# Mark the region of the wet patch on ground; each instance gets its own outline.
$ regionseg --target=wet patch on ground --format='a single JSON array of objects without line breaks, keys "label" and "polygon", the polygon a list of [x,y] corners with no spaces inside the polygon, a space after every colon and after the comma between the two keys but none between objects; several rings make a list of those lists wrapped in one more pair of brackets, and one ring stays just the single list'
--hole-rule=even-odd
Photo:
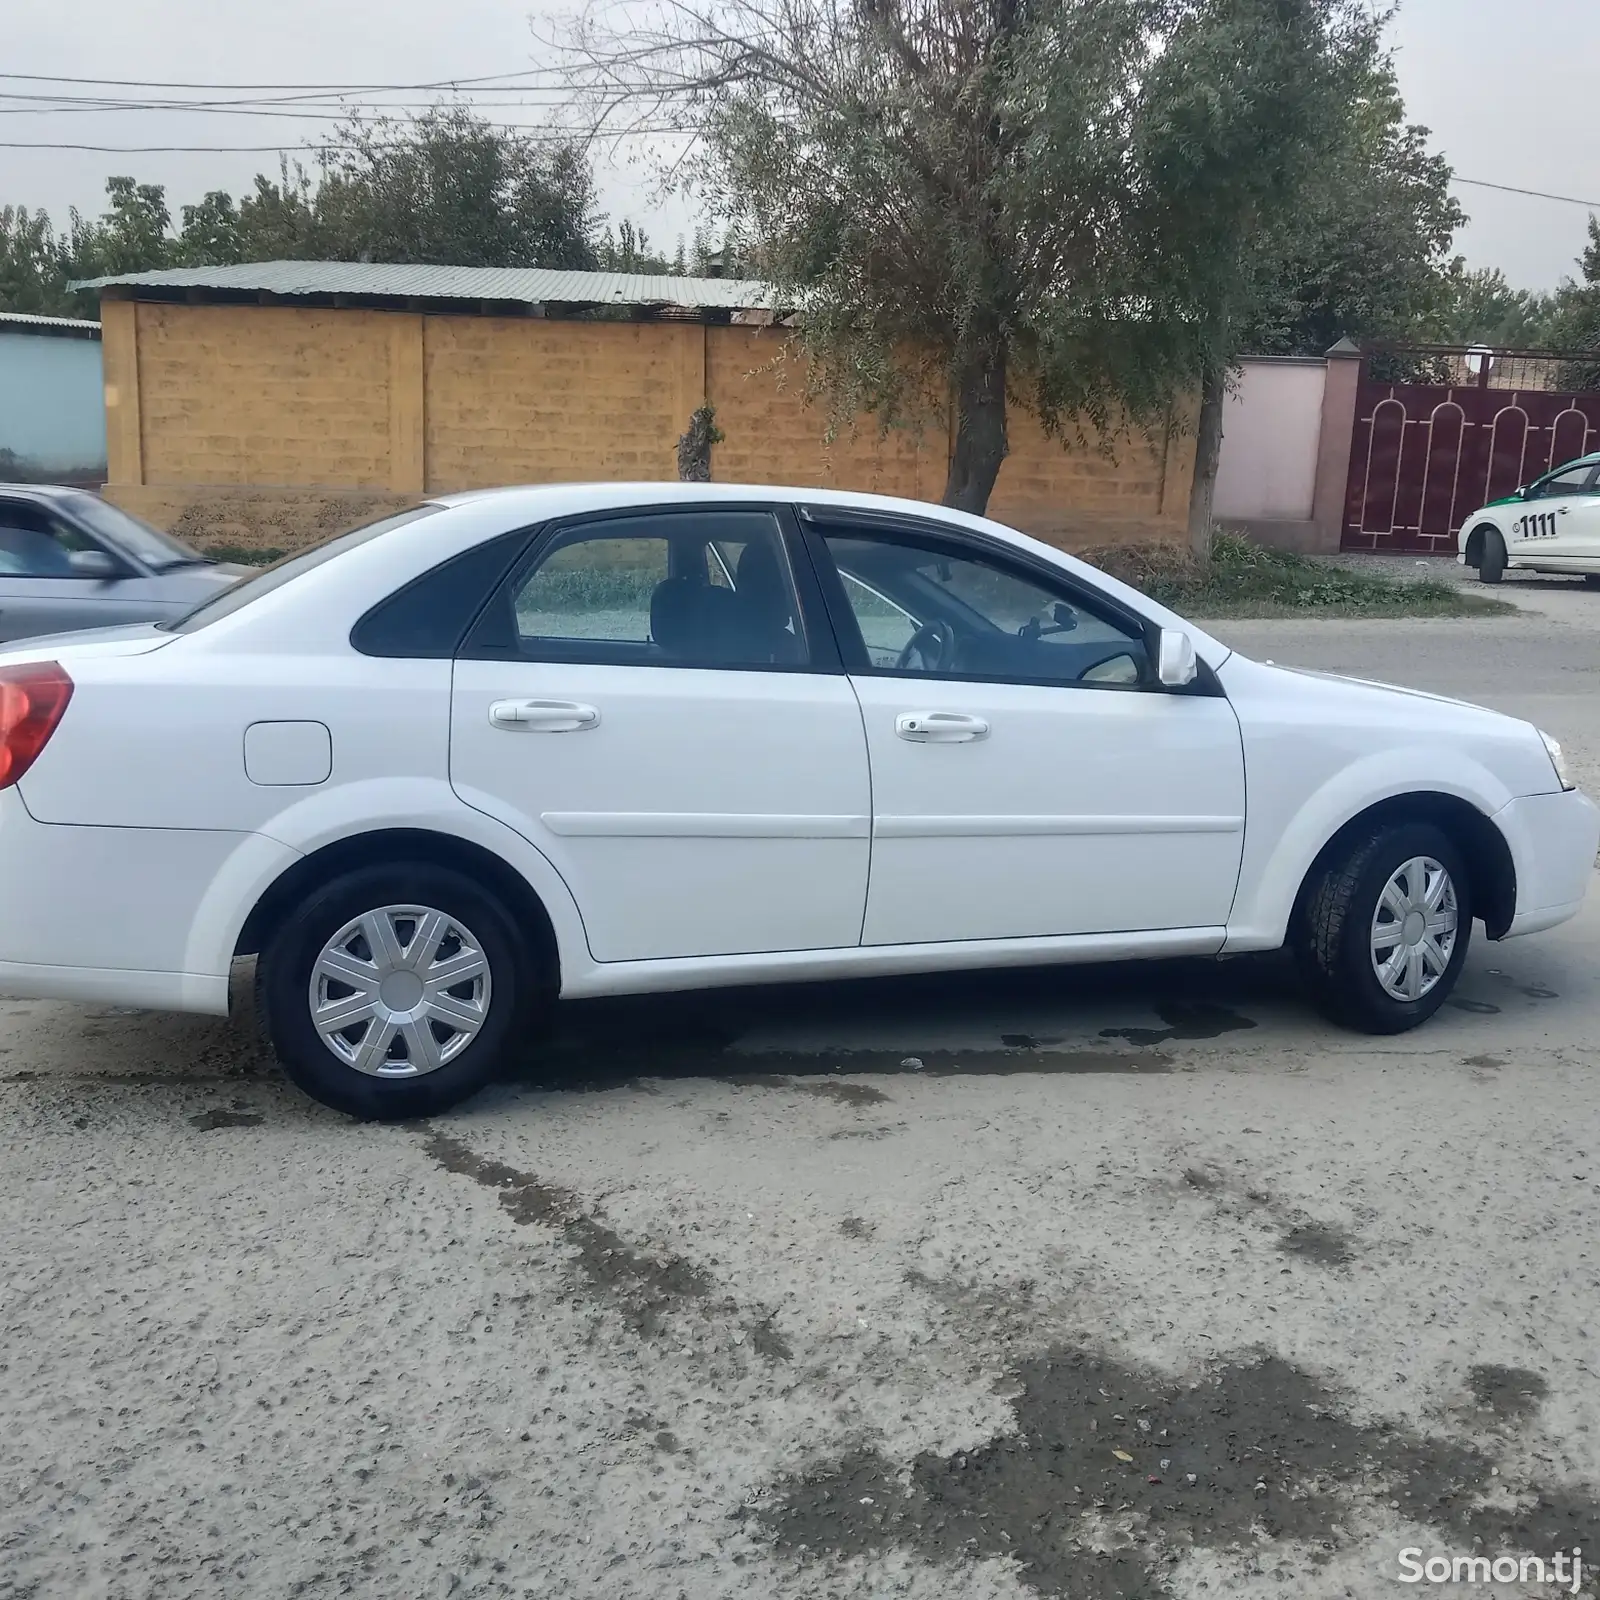
[{"label": "wet patch on ground", "polygon": [[1204,1001],[1171,1001],[1157,1005],[1155,1011],[1167,1026],[1161,1029],[1133,1027],[1101,1030],[1101,1037],[1122,1039],[1135,1046],[1154,1046],[1173,1041],[1194,1041],[1215,1039],[1229,1033],[1255,1029],[1258,1025],[1254,1020],[1227,1007]]},{"label": "wet patch on ground", "polygon": [[1533,1414],[1548,1395],[1548,1384],[1541,1375],[1526,1369],[1490,1364],[1472,1366],[1468,1374],[1468,1386],[1475,1400],[1504,1418],[1523,1418]]},{"label": "wet patch on ground", "polygon": [[875,1226],[863,1218],[852,1216],[843,1219],[839,1225],[839,1231],[847,1237],[854,1239],[868,1239],[875,1233]]},{"label": "wet patch on ground", "polygon": [[1299,1207],[1244,1179],[1199,1165],[1185,1168],[1173,1188],[1181,1194],[1206,1196],[1213,1204],[1215,1217],[1260,1228],[1264,1224],[1280,1230],[1276,1243],[1278,1250],[1325,1269],[1348,1265],[1357,1255],[1355,1239],[1343,1227],[1311,1217]]},{"label": "wet patch on ground", "polygon": [[1494,1071],[1505,1067],[1508,1063],[1503,1059],[1489,1054],[1479,1054],[1462,1059],[1462,1065],[1481,1071]]},{"label": "wet patch on ground", "polygon": [[708,1297],[715,1285],[708,1274],[682,1257],[661,1258],[635,1246],[585,1212],[576,1195],[472,1151],[458,1139],[437,1129],[428,1131],[423,1147],[427,1155],[447,1172],[464,1176],[497,1193],[501,1207],[517,1225],[539,1224],[557,1230],[575,1250],[577,1266],[592,1287],[622,1306],[629,1325],[647,1338],[659,1332],[666,1313],[684,1301]]},{"label": "wet patch on ground", "polygon": [[1458,995],[1453,995],[1446,1002],[1447,1006],[1476,1015],[1499,1015],[1501,1008],[1489,1002],[1481,1001]]},{"label": "wet patch on ground", "polygon": [[882,1091],[870,1085],[844,1082],[822,1081],[792,1083],[785,1086],[822,1098],[830,1099],[838,1103],[857,1107],[888,1102],[890,1097]]},{"label": "wet patch on ground", "polygon": [[[869,1449],[780,1485],[749,1513],[782,1549],[847,1558],[899,1549],[947,1566],[987,1557],[1015,1558],[1019,1581],[1042,1595],[1070,1594],[1076,1600],[1131,1600],[1168,1595],[1167,1565],[1186,1549],[1255,1546],[1261,1537],[1337,1544],[1348,1536],[1352,1512],[1362,1498],[1391,1503],[1407,1521],[1429,1525],[1462,1549],[1551,1551],[1582,1543],[1600,1518],[1600,1504],[1564,1489],[1527,1486],[1513,1510],[1480,1504],[1488,1491],[1509,1488],[1483,1450],[1380,1423],[1361,1425],[1349,1419],[1338,1397],[1302,1369],[1273,1356],[1226,1365],[1190,1386],[1083,1351],[1060,1348],[1014,1367],[1016,1430],[977,1449],[944,1456],[925,1452],[906,1467]],[[1105,1539],[1108,1524],[1124,1537]]]},{"label": "wet patch on ground", "polygon": [[1353,1260],[1355,1253],[1349,1236],[1340,1229],[1326,1224],[1308,1223],[1290,1227],[1280,1240],[1279,1249],[1319,1266],[1332,1267],[1347,1265]]},{"label": "wet patch on ground", "polygon": [[879,1140],[904,1131],[907,1124],[882,1125],[863,1128],[838,1130],[825,1136],[831,1141],[852,1140],[856,1139]]},{"label": "wet patch on ground", "polygon": [[192,1116],[188,1119],[191,1126],[202,1132],[216,1131],[222,1129],[259,1126],[265,1121],[263,1114],[236,1109],[212,1108]]}]

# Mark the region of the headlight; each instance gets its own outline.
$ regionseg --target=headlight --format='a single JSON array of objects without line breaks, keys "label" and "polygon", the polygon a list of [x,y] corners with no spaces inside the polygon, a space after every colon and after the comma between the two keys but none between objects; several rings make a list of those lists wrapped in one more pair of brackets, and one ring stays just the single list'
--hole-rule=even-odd
[{"label": "headlight", "polygon": [[1566,791],[1574,790],[1576,786],[1570,775],[1560,743],[1547,733],[1540,730],[1540,735],[1549,756],[1562,789]]}]

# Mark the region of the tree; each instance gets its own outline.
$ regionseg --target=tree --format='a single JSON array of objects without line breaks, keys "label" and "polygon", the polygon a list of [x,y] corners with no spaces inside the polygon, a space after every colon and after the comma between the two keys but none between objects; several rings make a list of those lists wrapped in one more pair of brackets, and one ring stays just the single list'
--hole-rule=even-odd
[{"label": "tree", "polygon": [[232,196],[224,191],[207,191],[199,205],[182,207],[182,227],[174,254],[178,264],[186,266],[217,265],[240,261],[239,214]]},{"label": "tree", "polygon": [[1565,280],[1554,296],[1548,325],[1550,346],[1568,351],[1589,353],[1587,358],[1564,363],[1559,380],[1564,387],[1575,389],[1600,389],[1600,219],[1591,214],[1588,220],[1588,241],[1578,261],[1581,281]]},{"label": "tree", "polygon": [[944,502],[982,511],[1007,453],[1007,404],[1020,399],[1056,430],[1088,423],[1106,440],[1127,427],[1162,428],[1177,397],[1225,371],[1255,310],[1254,249],[1298,202],[1310,171],[1338,135],[1355,82],[1372,69],[1377,25],[1347,0],[796,0],[671,0],[657,25],[613,30],[593,11],[574,20],[561,37],[593,96],[598,127],[623,114],[665,119],[702,136],[705,154],[696,172],[720,214],[749,228],[769,282],[804,311],[800,333],[813,377],[843,415],[865,410],[893,423],[930,391],[953,392],[956,427]]},{"label": "tree", "polygon": [[353,123],[345,130],[349,148],[331,162],[313,200],[317,235],[336,259],[484,266],[537,266],[593,269],[594,182],[583,153],[574,143],[493,126],[461,105],[430,111],[408,123]]},{"label": "tree", "polygon": [[62,268],[61,247],[46,212],[30,212],[26,207],[0,207],[0,309],[39,315],[58,314],[62,308],[65,276]]},{"label": "tree", "polygon": [[115,176],[107,179],[106,190],[110,204],[97,227],[76,229],[72,249],[74,269],[82,276],[148,271],[170,265],[175,243],[169,236],[171,217],[163,186],[137,183],[131,176]]},{"label": "tree", "polygon": [[1281,216],[1278,230],[1257,255],[1264,277],[1254,324],[1242,330],[1251,353],[1321,355],[1345,336],[1357,340],[1443,337],[1445,317],[1462,295],[1461,267],[1451,254],[1454,236],[1466,217],[1450,193],[1452,170],[1446,160],[1427,149],[1428,129],[1407,123],[1391,58],[1380,54],[1356,84],[1342,136],[1329,144],[1325,157],[1310,174],[1299,205]]},{"label": "tree", "polygon": [[646,232],[624,219],[614,232],[609,223],[595,246],[596,264],[602,270],[629,273],[671,275],[675,265],[652,248]]},{"label": "tree", "polygon": [[1438,321],[1439,332],[1444,342],[1465,345],[1485,344],[1497,349],[1545,348],[1551,336],[1550,325],[1555,306],[1554,295],[1514,289],[1499,268],[1487,268],[1458,272],[1452,281],[1452,301]]}]

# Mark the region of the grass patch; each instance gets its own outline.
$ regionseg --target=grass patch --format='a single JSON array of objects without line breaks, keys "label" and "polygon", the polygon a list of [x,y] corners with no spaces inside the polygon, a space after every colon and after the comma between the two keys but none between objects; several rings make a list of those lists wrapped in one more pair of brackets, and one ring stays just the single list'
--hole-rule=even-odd
[{"label": "grass patch", "polygon": [[1498,614],[1515,610],[1509,604],[1438,579],[1400,579],[1348,569],[1296,554],[1260,546],[1241,534],[1221,530],[1214,539],[1211,563],[1202,566],[1181,546],[1149,543],[1086,551],[1083,558],[1177,612],[1194,618],[1385,617],[1433,617]]},{"label": "grass patch", "polygon": [[289,552],[283,548],[272,546],[258,547],[229,544],[211,544],[203,547],[201,553],[215,562],[256,566],[269,565],[285,557]]}]

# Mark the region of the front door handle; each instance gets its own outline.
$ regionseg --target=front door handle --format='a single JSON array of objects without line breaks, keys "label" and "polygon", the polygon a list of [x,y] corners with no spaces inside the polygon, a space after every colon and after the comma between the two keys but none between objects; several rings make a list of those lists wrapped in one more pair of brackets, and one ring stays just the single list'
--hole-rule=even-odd
[{"label": "front door handle", "polygon": [[488,717],[491,725],[503,729],[553,732],[582,731],[596,727],[600,720],[599,711],[593,706],[572,701],[527,699],[494,701],[488,708]]},{"label": "front door handle", "polygon": [[898,736],[912,742],[937,743],[969,742],[989,737],[990,725],[984,718],[969,714],[937,711],[902,713],[896,718],[895,731]]}]

